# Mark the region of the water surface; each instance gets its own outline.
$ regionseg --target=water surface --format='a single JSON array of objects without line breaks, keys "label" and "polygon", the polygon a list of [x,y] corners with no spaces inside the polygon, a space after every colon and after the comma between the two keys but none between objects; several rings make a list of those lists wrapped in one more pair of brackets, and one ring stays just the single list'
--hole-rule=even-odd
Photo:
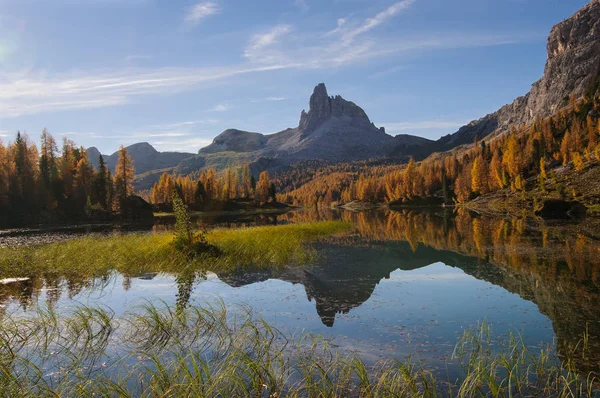
[{"label": "water surface", "polygon": [[[223,302],[226,306],[245,305],[288,335],[315,334],[324,336],[332,346],[346,352],[355,352],[368,361],[391,358],[401,359],[411,354],[444,371],[458,337],[466,330],[484,321],[491,325],[495,338],[500,340],[512,332],[521,336],[531,348],[553,346],[561,353],[577,347],[587,330],[590,351],[577,361],[580,370],[594,370],[600,356],[600,311],[598,307],[600,275],[600,255],[597,238],[586,234],[584,227],[547,224],[533,219],[514,220],[483,217],[463,212],[380,212],[366,213],[301,211],[275,217],[226,221],[229,227],[311,221],[322,219],[341,219],[352,222],[355,228],[351,233],[313,244],[318,256],[313,263],[270,271],[240,271],[226,274],[178,275],[159,273],[124,275],[114,272],[95,279],[45,278],[41,275],[30,280],[0,284],[0,311],[15,313],[30,311],[42,303],[61,310],[77,304],[107,306],[119,316],[147,302],[159,300],[182,307],[192,304],[204,305]],[[157,225],[146,233],[168,229],[168,225]]]}]

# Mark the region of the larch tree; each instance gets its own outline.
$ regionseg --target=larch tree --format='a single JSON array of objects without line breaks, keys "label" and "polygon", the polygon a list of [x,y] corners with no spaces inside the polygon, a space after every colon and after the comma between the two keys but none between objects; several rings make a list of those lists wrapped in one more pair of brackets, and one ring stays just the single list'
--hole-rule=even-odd
[{"label": "larch tree", "polygon": [[241,193],[244,198],[250,198],[252,194],[252,178],[248,164],[244,164],[243,169],[242,167],[241,189]]},{"label": "larch tree", "polygon": [[405,192],[405,196],[409,198],[412,197],[415,191],[414,187],[415,179],[415,160],[411,156],[409,162],[404,172],[403,177],[403,185]]},{"label": "larch tree", "polygon": [[135,174],[134,166],[126,148],[122,145],[118,152],[118,159],[115,174],[115,190],[116,198],[119,203],[123,202],[127,197],[133,193],[133,182]]},{"label": "larch tree", "polygon": [[257,182],[255,197],[258,202],[263,203],[268,202],[269,198],[271,184],[270,179],[269,173],[266,171],[264,171],[260,174],[258,184]]},{"label": "larch tree", "polygon": [[83,206],[90,197],[91,201],[92,187],[92,183],[94,176],[94,171],[89,162],[87,152],[83,150],[77,163],[75,177],[75,186],[78,205]]},{"label": "larch tree", "polygon": [[572,152],[571,133],[568,131],[566,131],[563,137],[563,139],[560,146],[560,152],[563,165],[565,165],[569,162],[570,158],[570,153]]}]

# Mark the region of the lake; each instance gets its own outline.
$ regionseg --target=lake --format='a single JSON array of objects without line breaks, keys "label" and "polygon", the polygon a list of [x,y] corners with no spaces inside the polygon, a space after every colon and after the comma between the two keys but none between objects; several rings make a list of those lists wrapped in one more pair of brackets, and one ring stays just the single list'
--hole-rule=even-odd
[{"label": "lake", "polygon": [[[94,279],[37,276],[28,280],[0,282],[0,315],[28,313],[45,304],[59,310],[82,304],[90,306],[100,305],[110,308],[117,317],[149,301],[161,301],[178,306],[220,304],[230,307],[245,306],[287,335],[317,334],[322,336],[339,352],[356,353],[368,363],[391,358],[403,359],[411,354],[441,373],[452,367],[451,355],[457,340],[466,330],[486,322],[491,328],[495,340],[501,341],[511,333],[521,337],[530,348],[553,347],[560,354],[576,352],[585,334],[587,353],[575,357],[579,371],[595,371],[600,358],[600,248],[594,219],[573,223],[549,223],[533,218],[509,219],[477,215],[461,210],[351,212],[338,210],[301,210],[277,216],[248,216],[243,219],[207,220],[202,222],[233,228],[252,225],[297,223],[320,220],[344,220],[352,223],[353,231],[311,244],[317,256],[308,264],[266,271],[240,271],[223,274],[181,275],[154,273],[123,275],[116,272]],[[83,233],[129,233],[104,229],[100,230],[68,231],[31,231],[0,234],[0,244],[28,244],[76,237]],[[170,229],[168,222],[147,228],[147,234]]]}]

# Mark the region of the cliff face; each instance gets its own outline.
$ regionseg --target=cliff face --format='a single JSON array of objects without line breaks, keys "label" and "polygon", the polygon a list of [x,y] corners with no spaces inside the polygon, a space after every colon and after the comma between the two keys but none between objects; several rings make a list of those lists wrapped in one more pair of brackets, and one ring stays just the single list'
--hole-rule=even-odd
[{"label": "cliff face", "polygon": [[512,104],[506,105],[497,111],[467,125],[454,134],[443,137],[438,141],[438,149],[449,149],[458,145],[472,142],[475,136],[481,139],[495,132],[500,133],[507,131],[510,126],[517,126],[532,123],[535,119],[549,116],[568,104],[568,100],[571,95],[580,98],[598,75],[600,67],[600,0],[593,0],[571,17],[553,27],[548,38],[547,49],[548,57],[543,76],[540,80],[533,84],[530,92],[524,96],[517,98]]}]

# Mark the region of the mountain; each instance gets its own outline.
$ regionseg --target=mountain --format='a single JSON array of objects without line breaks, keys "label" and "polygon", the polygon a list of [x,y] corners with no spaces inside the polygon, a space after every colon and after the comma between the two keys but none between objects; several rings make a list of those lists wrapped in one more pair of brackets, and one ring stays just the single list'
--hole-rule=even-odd
[{"label": "mountain", "polygon": [[391,156],[399,161],[406,161],[410,155],[421,159],[429,154],[434,141],[419,137],[407,135],[402,135],[394,137],[386,133],[383,127],[377,128],[360,106],[339,96],[329,97],[325,84],[320,83],[314,89],[309,101],[309,110],[301,112],[298,126],[268,135],[236,129],[228,129],[217,136],[209,146],[201,149],[196,157],[187,159],[177,166],[176,173],[187,174],[203,168],[213,167],[218,170],[246,163],[250,164],[252,172],[256,174],[263,170],[280,170],[294,163],[312,160],[319,160],[327,162],[343,162],[376,158],[386,158]]},{"label": "mountain", "polygon": [[493,133],[507,132],[509,128],[532,123],[535,119],[550,116],[568,104],[570,97],[580,98],[593,83],[600,70],[600,0],[593,0],[569,18],[553,27],[548,38],[547,47],[548,57],[542,78],[533,84],[529,93],[515,99],[513,103],[504,106],[497,111],[460,128],[456,133],[443,137],[436,142],[436,150],[446,150],[464,144],[473,142],[475,136],[481,139]]},{"label": "mountain", "polygon": [[287,163],[316,159],[331,161],[346,161],[386,156],[392,147],[405,146],[405,155],[410,154],[410,148],[426,147],[433,142],[420,137],[406,136],[394,137],[386,133],[384,128],[377,128],[370,120],[364,110],[354,103],[346,100],[340,96],[330,97],[324,83],[316,85],[309,102],[309,111],[302,110],[298,127],[289,129],[270,135],[266,135],[233,129],[227,130],[215,138],[212,144],[200,150],[199,154],[204,155],[222,152],[253,152],[256,157],[274,158]]},{"label": "mountain", "polygon": [[[136,174],[138,175],[157,170],[169,169],[174,167],[184,160],[195,155],[190,153],[168,152],[159,152],[153,146],[146,142],[141,142],[126,147],[135,167]],[[118,159],[118,151],[110,155],[103,155],[106,164],[110,171],[114,173]],[[96,168],[98,167],[100,152],[96,147],[90,147],[87,150],[90,161]]]},{"label": "mountain", "polygon": [[[436,141],[409,135],[392,136],[386,133],[384,127],[376,127],[361,107],[339,96],[330,97],[324,83],[316,85],[309,101],[309,110],[301,112],[298,126],[268,135],[236,129],[225,130],[215,138],[211,144],[199,151],[197,155],[168,152],[160,153],[145,142],[128,147],[138,174],[146,174],[135,183],[140,188],[149,188],[164,170],[184,175],[208,168],[222,170],[227,167],[236,167],[246,163],[250,165],[252,173],[256,175],[263,170],[275,171],[284,170],[295,163],[313,160],[319,160],[330,163],[372,159],[383,159],[399,163],[404,162],[411,156],[419,161],[436,152],[443,152],[471,142],[476,138],[481,139],[501,134],[513,127],[529,124],[539,118],[550,116],[569,104],[569,97],[581,98],[599,75],[600,67],[600,0],[593,0],[571,17],[553,27],[549,36],[547,46],[548,57],[543,76],[532,87],[530,92],[498,110],[462,127],[456,132],[443,137]],[[118,153],[104,157],[110,168],[114,170]],[[89,148],[90,156],[95,163],[99,153],[96,148]]]}]

